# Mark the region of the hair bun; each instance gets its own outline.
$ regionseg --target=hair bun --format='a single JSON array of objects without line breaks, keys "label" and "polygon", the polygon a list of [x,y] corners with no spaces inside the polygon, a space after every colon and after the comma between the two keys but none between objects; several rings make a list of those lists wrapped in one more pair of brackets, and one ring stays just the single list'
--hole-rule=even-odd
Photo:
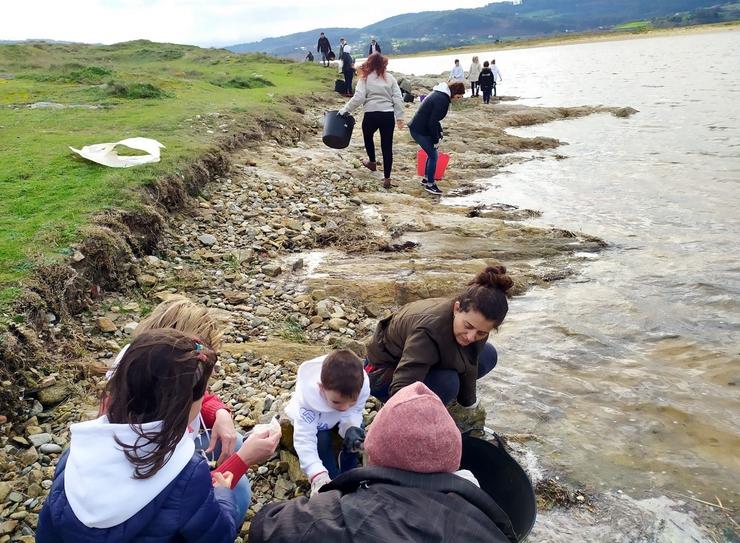
[{"label": "hair bun", "polygon": [[513,287],[514,283],[510,276],[508,275],[505,267],[501,265],[496,266],[489,266],[477,274],[471,285],[478,285],[490,288],[497,288],[505,293]]}]

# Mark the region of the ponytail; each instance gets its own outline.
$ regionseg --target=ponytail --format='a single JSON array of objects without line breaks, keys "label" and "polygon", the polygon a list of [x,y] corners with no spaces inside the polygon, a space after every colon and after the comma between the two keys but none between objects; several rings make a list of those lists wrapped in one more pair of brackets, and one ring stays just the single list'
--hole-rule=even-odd
[{"label": "ponytail", "polygon": [[502,323],[508,311],[508,304],[507,300],[508,292],[515,284],[506,271],[504,266],[489,266],[477,274],[469,284],[466,290],[456,297],[455,301],[459,302],[460,311],[475,310],[482,314],[486,320],[495,322],[495,329]]}]

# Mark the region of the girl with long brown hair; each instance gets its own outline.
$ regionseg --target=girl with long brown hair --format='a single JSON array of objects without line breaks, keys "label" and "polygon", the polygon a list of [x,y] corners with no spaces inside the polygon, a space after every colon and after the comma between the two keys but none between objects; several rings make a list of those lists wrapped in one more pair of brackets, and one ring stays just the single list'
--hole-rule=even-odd
[{"label": "girl with long brown hair", "polygon": [[[173,329],[158,329],[137,336],[126,351],[104,391],[105,413],[97,419],[71,425],[71,446],[60,459],[50,493],[40,514],[36,537],[37,543],[112,543],[142,541],[206,541],[220,543],[233,543],[246,511],[239,513],[231,486],[233,475],[227,472],[212,475],[205,459],[195,451],[194,441],[189,435],[191,423],[198,413],[218,355],[200,339]],[[263,462],[273,453],[279,437],[252,434],[237,453],[245,465]]]},{"label": "girl with long brown hair", "polygon": [[362,126],[364,142],[368,158],[363,164],[372,171],[376,171],[377,167],[374,135],[376,131],[380,132],[384,177],[383,186],[387,189],[392,187],[391,176],[393,160],[393,141],[394,127],[403,128],[404,107],[402,95],[397,82],[393,75],[387,72],[388,58],[378,53],[370,54],[359,70],[359,79],[354,96],[338,112],[343,115],[354,110],[362,104],[364,111]]}]

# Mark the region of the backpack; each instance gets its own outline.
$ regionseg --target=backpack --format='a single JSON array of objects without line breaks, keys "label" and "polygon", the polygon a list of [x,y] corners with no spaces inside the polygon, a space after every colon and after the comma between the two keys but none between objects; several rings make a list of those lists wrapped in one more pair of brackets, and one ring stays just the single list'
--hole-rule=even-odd
[{"label": "backpack", "polygon": [[335,84],[334,91],[344,95],[347,91],[346,88],[346,84],[344,80],[337,79],[336,81],[335,79]]}]

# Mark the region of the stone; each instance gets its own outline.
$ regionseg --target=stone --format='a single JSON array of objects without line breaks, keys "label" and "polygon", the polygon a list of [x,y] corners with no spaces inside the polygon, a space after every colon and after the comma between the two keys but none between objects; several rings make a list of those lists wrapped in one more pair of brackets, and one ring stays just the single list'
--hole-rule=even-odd
[{"label": "stone", "polygon": [[59,403],[68,397],[71,393],[71,388],[66,383],[58,383],[39,391],[38,396],[38,401],[45,407],[49,407]]},{"label": "stone", "polygon": [[301,257],[292,263],[291,266],[292,271],[295,272],[303,268],[304,266],[304,261]]},{"label": "stone", "polygon": [[260,306],[255,309],[255,314],[260,317],[265,317],[269,316],[273,314],[273,310],[266,306]]},{"label": "stone", "polygon": [[29,497],[34,498],[41,496],[43,494],[43,490],[41,486],[37,483],[33,483],[28,486],[26,493]]},{"label": "stone", "polygon": [[316,311],[317,315],[323,319],[327,319],[331,318],[331,309],[333,305],[330,300],[321,300],[316,303]]},{"label": "stone", "polygon": [[5,535],[13,533],[18,525],[18,520],[9,520],[4,522],[0,523],[0,535]]},{"label": "stone", "polygon": [[344,328],[346,328],[348,323],[346,320],[339,318],[330,318],[327,324],[329,328],[334,331],[339,331]]},{"label": "stone", "polygon": [[29,466],[36,462],[40,458],[36,449],[32,447],[26,450],[21,454],[20,459],[23,466]]},{"label": "stone", "polygon": [[39,433],[32,435],[28,436],[28,440],[32,443],[34,447],[39,447],[52,441],[52,436],[48,433]]},{"label": "stone", "polygon": [[16,491],[12,491],[7,497],[8,501],[12,503],[20,503],[24,501],[25,499],[24,495],[21,493]]},{"label": "stone", "polygon": [[261,272],[271,277],[276,277],[282,273],[282,269],[279,264],[272,263],[261,266]]},{"label": "stone", "polygon": [[77,263],[81,262],[83,259],[84,261],[85,255],[78,250],[74,251],[74,252],[72,256],[72,260]]},{"label": "stone", "polygon": [[62,452],[62,448],[60,445],[53,443],[48,443],[40,446],[39,451],[43,454],[57,454]]},{"label": "stone", "polygon": [[140,285],[150,287],[155,285],[158,281],[157,277],[150,274],[142,274],[138,276],[137,280]]},{"label": "stone", "polygon": [[12,488],[10,483],[5,481],[0,481],[0,503],[4,502],[10,492]]},{"label": "stone", "polygon": [[137,328],[139,324],[140,323],[133,321],[129,321],[131,322],[126,323],[123,328],[124,333],[128,334],[129,335],[133,334]]},{"label": "stone", "polygon": [[295,487],[294,483],[291,482],[286,479],[282,478],[278,478],[275,484],[274,491],[274,497],[279,500],[285,500],[292,497],[292,493]]},{"label": "stone", "polygon": [[249,292],[239,291],[235,291],[225,291],[223,294],[224,299],[229,303],[235,305],[242,304],[248,301],[250,296]]},{"label": "stone", "polygon": [[305,474],[300,467],[299,460],[297,456],[285,450],[280,450],[280,461],[288,464],[288,475],[291,481],[298,483],[304,482],[308,484],[308,480]]},{"label": "stone", "polygon": [[216,244],[217,240],[214,235],[208,234],[201,234],[198,238],[198,239],[202,244],[207,246],[211,246]]},{"label": "stone", "polygon": [[98,317],[96,320],[96,325],[101,332],[107,333],[111,333],[117,331],[117,327],[111,319],[107,317]]}]

